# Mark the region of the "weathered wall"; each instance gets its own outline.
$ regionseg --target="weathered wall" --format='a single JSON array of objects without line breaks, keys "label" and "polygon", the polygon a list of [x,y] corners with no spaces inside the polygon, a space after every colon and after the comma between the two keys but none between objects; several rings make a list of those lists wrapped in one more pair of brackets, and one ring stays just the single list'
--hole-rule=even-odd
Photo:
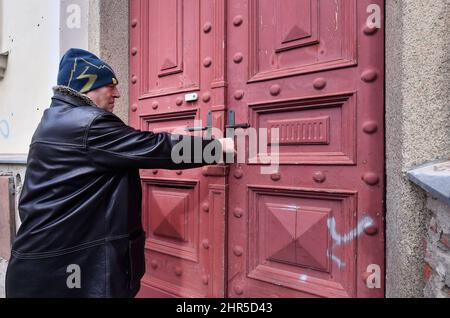
[{"label": "weathered wall", "polygon": [[429,196],[427,202],[427,206],[432,212],[432,218],[428,230],[426,249],[424,277],[425,283],[424,296],[430,298],[450,298],[450,206],[440,201]]},{"label": "weathered wall", "polygon": [[[19,224],[17,204],[20,193],[25,172],[25,161],[32,135],[40,120],[43,112],[49,105],[52,92],[51,87],[56,84],[56,78],[59,60],[59,2],[51,0],[42,1],[28,0],[17,1],[13,0],[0,0],[1,9],[0,14],[0,54],[8,51],[7,63],[4,78],[0,80],[0,175],[10,175],[15,177],[16,201],[16,228]],[[7,262],[0,258],[0,298],[5,296],[4,289],[4,282]]]},{"label": "weathered wall", "polygon": [[423,297],[424,279],[423,274],[426,231],[431,214],[426,207],[426,195],[406,179],[405,172],[413,166],[450,155],[450,104],[448,94],[450,87],[448,75],[450,71],[449,59],[450,47],[448,40],[448,31],[450,27],[450,0],[388,0],[386,4],[386,171],[387,178],[386,214],[386,296],[391,297]]},{"label": "weathered wall", "polygon": [[2,41],[0,49],[0,53],[9,52],[6,71],[3,78],[0,82],[0,155],[7,153],[26,154],[33,133],[39,122],[44,110],[48,107],[52,93],[51,87],[56,83],[59,59],[59,6],[57,2],[50,0],[45,1],[25,0],[20,1],[10,0],[2,0],[2,6],[1,27]]},{"label": "weathered wall", "polygon": [[126,123],[128,122],[128,62],[129,58],[128,29],[128,16],[129,8],[128,1],[90,0],[89,19],[89,50],[108,62],[115,71],[119,81],[119,90],[121,93],[121,98],[116,101],[114,112],[117,115]]}]

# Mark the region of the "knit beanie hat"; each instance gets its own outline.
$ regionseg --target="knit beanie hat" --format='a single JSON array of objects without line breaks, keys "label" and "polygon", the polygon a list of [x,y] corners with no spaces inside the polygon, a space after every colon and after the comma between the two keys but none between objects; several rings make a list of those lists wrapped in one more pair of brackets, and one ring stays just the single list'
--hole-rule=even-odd
[{"label": "knit beanie hat", "polygon": [[101,87],[113,84],[118,84],[117,78],[114,72],[110,66],[95,55],[82,49],[72,48],[67,51],[60,62],[57,84],[60,86],[66,86],[83,94]]}]

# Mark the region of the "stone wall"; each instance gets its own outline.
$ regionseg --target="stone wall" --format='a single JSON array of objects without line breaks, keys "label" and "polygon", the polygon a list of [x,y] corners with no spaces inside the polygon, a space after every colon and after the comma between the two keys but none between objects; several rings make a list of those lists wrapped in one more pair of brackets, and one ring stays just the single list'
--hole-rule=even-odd
[{"label": "stone wall", "polygon": [[450,298],[450,206],[437,199],[429,196],[427,200],[427,208],[432,212],[432,217],[429,224],[426,242],[426,248],[424,274],[425,285],[424,292],[424,297],[435,298]]}]

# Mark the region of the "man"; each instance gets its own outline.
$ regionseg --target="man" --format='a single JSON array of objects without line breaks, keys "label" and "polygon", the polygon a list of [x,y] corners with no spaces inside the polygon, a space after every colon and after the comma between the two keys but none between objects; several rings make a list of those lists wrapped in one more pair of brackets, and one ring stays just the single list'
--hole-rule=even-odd
[{"label": "man", "polygon": [[[206,162],[175,164],[171,158],[172,148],[179,142],[194,141],[194,137],[176,137],[166,133],[141,132],[126,125],[112,113],[115,99],[121,97],[116,87],[118,81],[111,67],[91,53],[80,49],[71,49],[62,58],[59,69],[58,80],[50,108],[46,110],[33,138],[30,147],[24,184],[19,203],[19,211],[22,223],[13,246],[6,279],[6,297],[134,297],[140,288],[140,280],[145,271],[144,248],[145,235],[141,223],[141,190],[139,168],[183,169],[199,167]],[[217,149],[234,150],[230,140],[222,139],[218,141],[200,140],[203,147],[213,142]]]}]

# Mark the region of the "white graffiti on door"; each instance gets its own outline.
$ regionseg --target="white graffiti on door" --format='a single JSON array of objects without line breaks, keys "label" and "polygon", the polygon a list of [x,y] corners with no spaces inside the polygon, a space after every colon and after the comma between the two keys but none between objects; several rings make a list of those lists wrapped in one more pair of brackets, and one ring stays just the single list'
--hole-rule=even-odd
[{"label": "white graffiti on door", "polygon": [[346,234],[339,234],[336,229],[336,221],[334,217],[327,220],[327,225],[331,235],[333,241],[333,245],[331,251],[327,250],[327,256],[331,258],[336,264],[340,268],[345,267],[346,264],[340,258],[333,254],[335,247],[347,244],[347,243],[352,241],[362,233],[366,227],[373,225],[374,221],[371,217],[366,216],[362,219],[361,219],[357,226]]}]

